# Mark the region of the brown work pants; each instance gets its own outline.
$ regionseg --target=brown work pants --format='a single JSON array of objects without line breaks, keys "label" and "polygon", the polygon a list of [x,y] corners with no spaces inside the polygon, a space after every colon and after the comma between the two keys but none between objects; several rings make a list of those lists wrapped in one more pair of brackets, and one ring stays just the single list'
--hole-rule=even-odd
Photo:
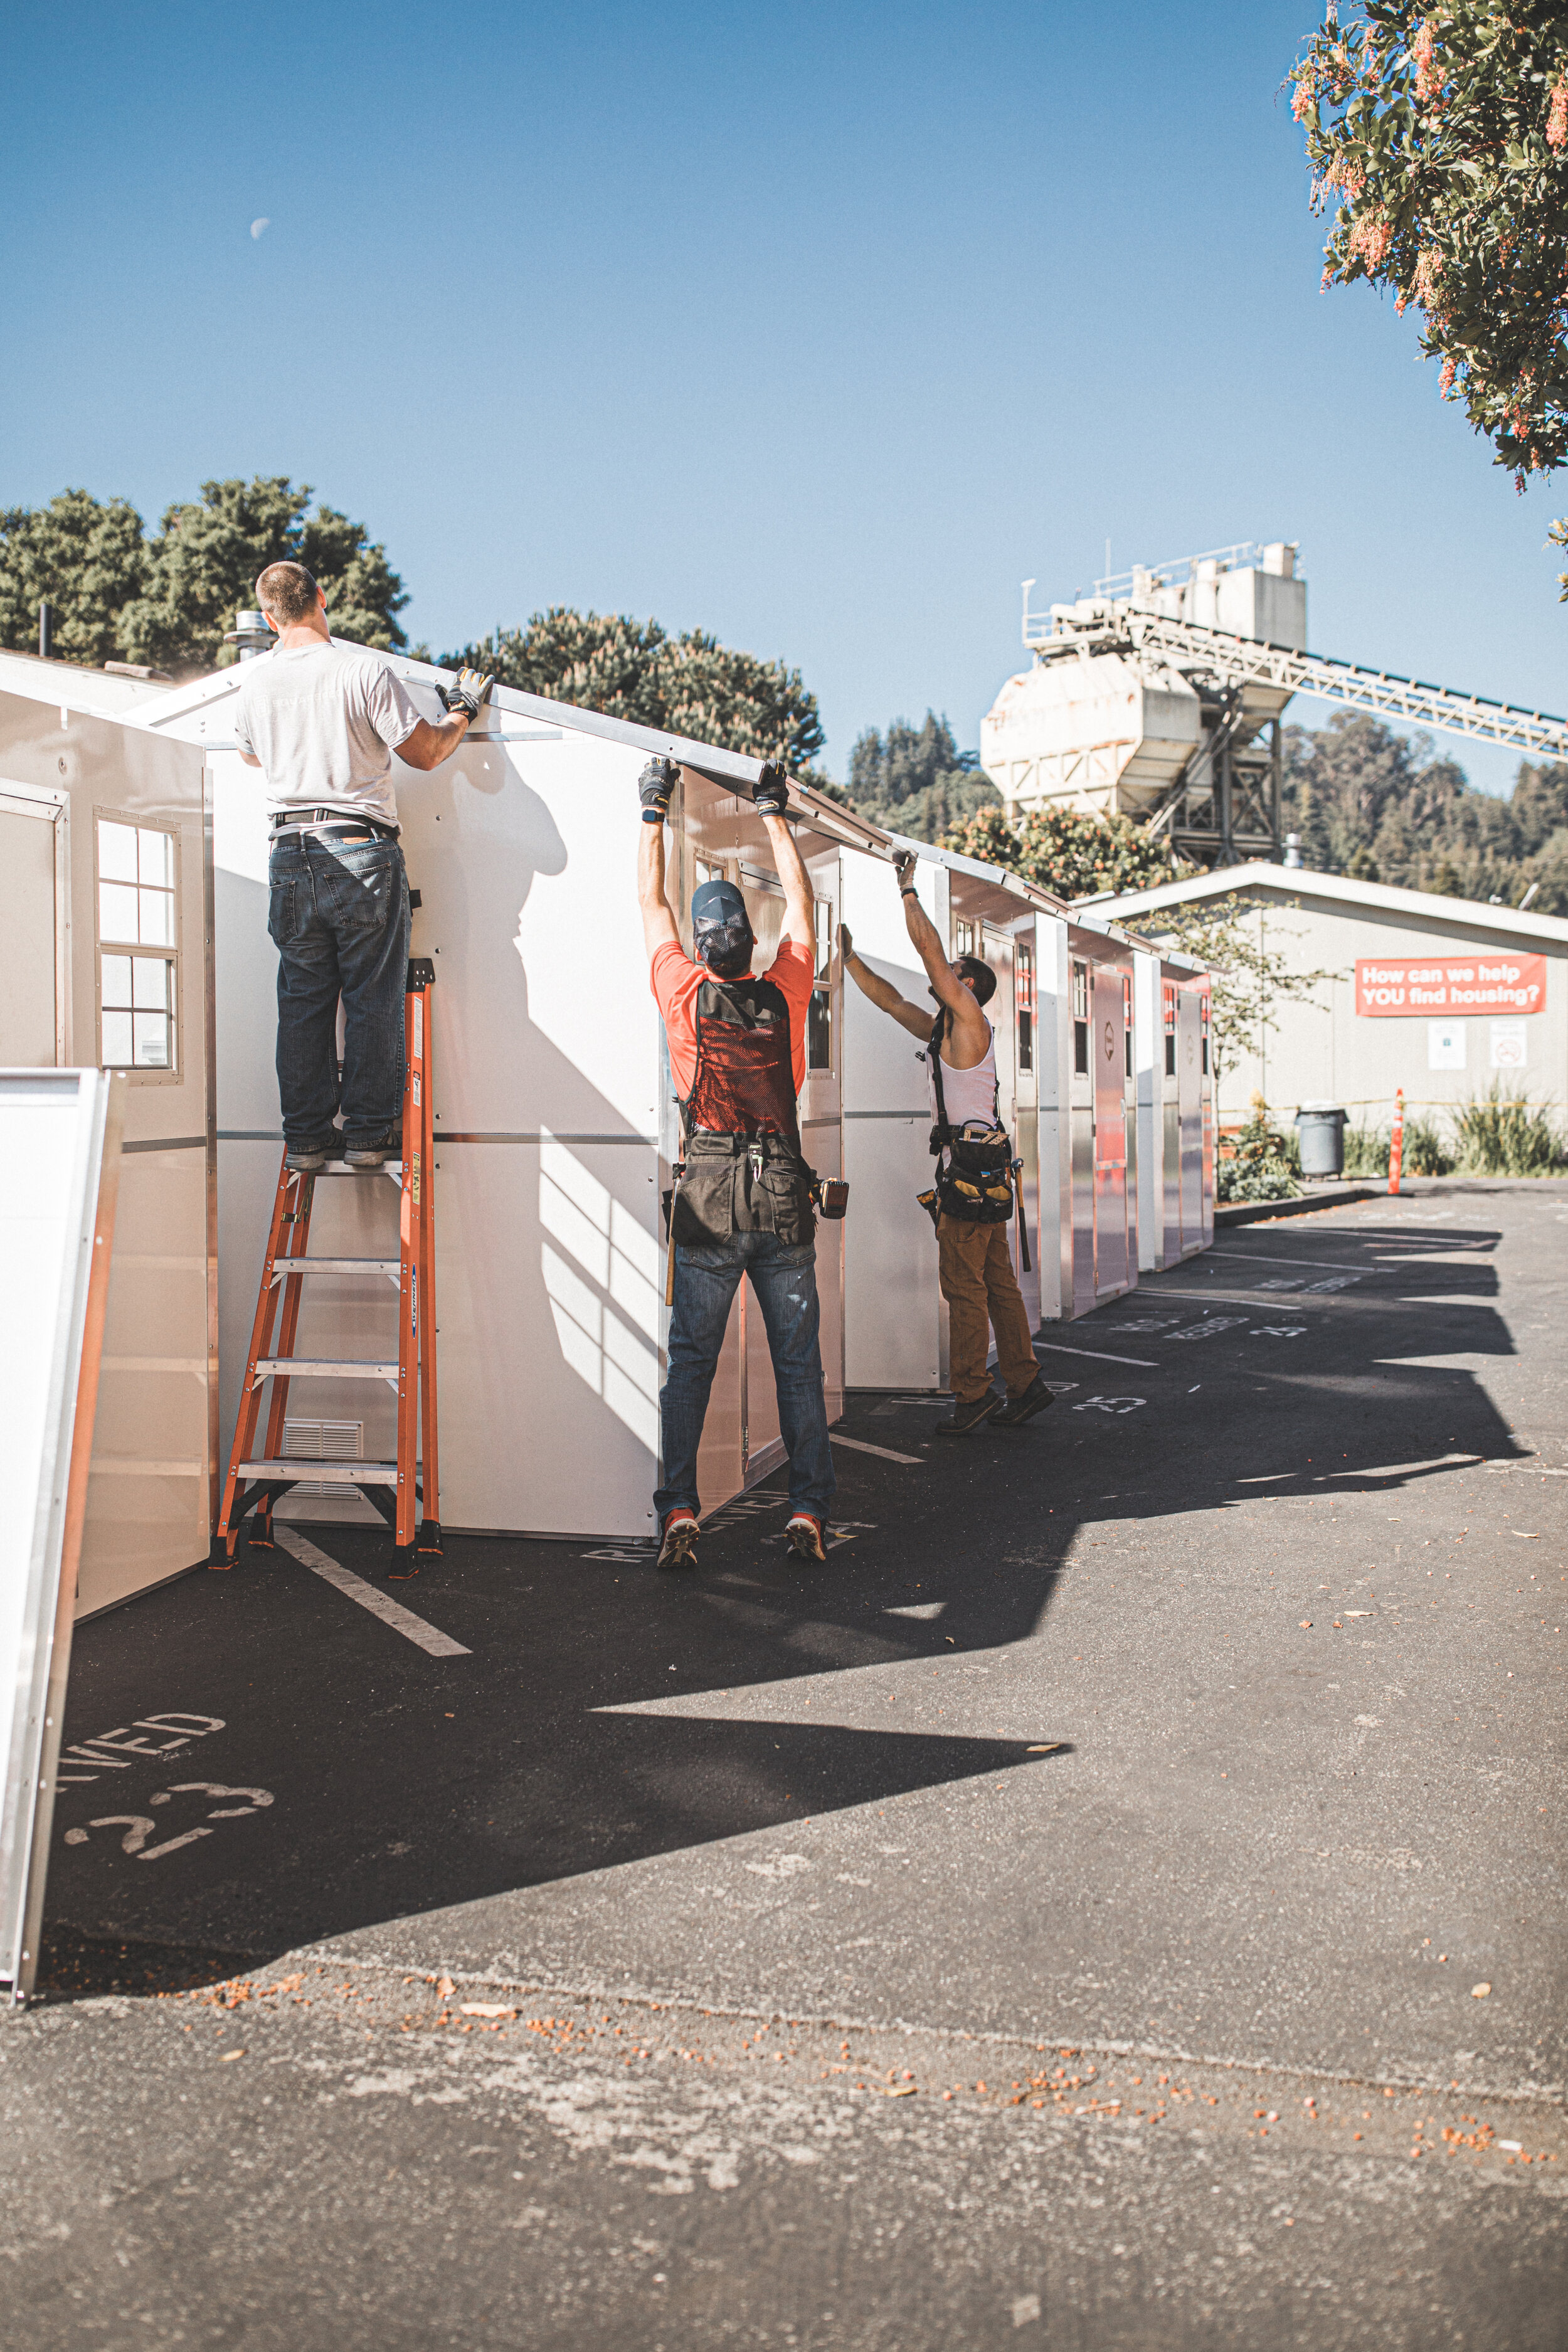
[{"label": "brown work pants", "polygon": [[1037,1377],[1038,1367],[1032,1351],[1027,1315],[1012,1265],[1009,1224],[957,1219],[943,1212],[938,1224],[940,1287],[950,1309],[950,1377],[952,1392],[961,1402],[973,1402],[989,1388],[987,1325],[994,1331],[1000,1368],[1010,1397],[1021,1395]]}]

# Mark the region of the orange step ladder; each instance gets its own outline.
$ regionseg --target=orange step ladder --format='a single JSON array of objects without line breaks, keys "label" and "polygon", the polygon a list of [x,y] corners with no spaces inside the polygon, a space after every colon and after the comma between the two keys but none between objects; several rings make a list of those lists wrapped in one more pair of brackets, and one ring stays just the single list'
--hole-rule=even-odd
[{"label": "orange step ladder", "polygon": [[[304,1479],[361,1488],[395,1529],[394,1579],[417,1575],[416,1555],[440,1555],[435,1296],[435,1242],[429,997],[435,976],[432,959],[414,959],[408,964],[405,1005],[406,1070],[403,1115],[403,1158],[382,1171],[400,1185],[399,1255],[385,1258],[342,1258],[308,1254],[310,1220],[318,1175],[356,1176],[341,1161],[315,1173],[280,1167],[233,1446],[209,1565],[232,1568],[241,1523],[254,1512],[249,1547],[270,1549],[274,1504]],[[396,1388],[396,1459],[391,1462],[313,1460],[281,1452],[291,1383],[302,1379],[385,1380]],[[397,1359],[330,1360],[301,1358],[294,1353],[304,1281],[328,1274],[397,1281],[399,1304]],[[254,1453],[264,1381],[272,1381],[264,1446]]]}]

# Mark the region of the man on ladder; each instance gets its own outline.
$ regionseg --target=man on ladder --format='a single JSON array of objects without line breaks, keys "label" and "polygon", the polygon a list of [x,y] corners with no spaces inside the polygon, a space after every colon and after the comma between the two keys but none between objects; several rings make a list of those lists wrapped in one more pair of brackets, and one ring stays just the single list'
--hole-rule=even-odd
[{"label": "man on ladder", "polygon": [[669,759],[651,760],[638,779],[643,820],[637,885],[653,990],[664,1020],[682,1121],[684,1156],[670,1206],[672,1315],[661,1415],[664,1482],[654,1497],[660,1522],[660,1567],[694,1565],[698,1535],[697,1458],[709,1396],[736,1289],[748,1274],[764,1319],[790,1474],[788,1543],[801,1558],[823,1560],[826,1515],[835,1488],[820,1357],[812,1178],[802,1155],[795,1103],[805,1076],[805,1022],[814,982],[815,919],[811,886],[784,818],[789,785],[781,767],[765,764],[753,791],[785,897],[784,932],[774,963],[760,977],[751,971],[754,938],[741,891],[723,879],[701,883],[691,899],[698,962],[685,955],[665,892],[664,821],[679,771]]},{"label": "man on ladder", "polygon": [[[343,1156],[350,1167],[371,1171],[399,1157],[410,904],[390,771],[393,751],[416,770],[434,770],[459,748],[493,681],[466,668],[444,698],[448,716],[438,724],[426,721],[389,667],[373,654],[332,643],[323,594],[302,564],[282,561],[265,569],[257,583],[257,598],[279,642],[242,671],[234,731],[241,760],[266,773],[271,827],[269,932],[279,950],[277,1066],[289,1169],[319,1171],[339,1142],[335,1120],[342,1107]],[[341,994],[345,1013],[344,1056],[340,1085],[335,1019]]]}]

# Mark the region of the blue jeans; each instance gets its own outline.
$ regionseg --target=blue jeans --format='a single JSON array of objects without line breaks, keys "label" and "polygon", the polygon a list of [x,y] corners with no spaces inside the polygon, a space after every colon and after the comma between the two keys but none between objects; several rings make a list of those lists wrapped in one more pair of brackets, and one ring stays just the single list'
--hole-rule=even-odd
[{"label": "blue jeans", "polygon": [[[277,1067],[285,1140],[293,1147],[330,1140],[341,1101],[345,1146],[371,1145],[399,1125],[405,1078],[405,1006],[411,912],[403,856],[398,842],[374,836],[361,845],[295,834],[275,843],[270,853],[268,931],[279,950]],[[336,1056],[336,1012],[341,994],[345,1013],[344,1056],[341,1085]]]},{"label": "blue jeans", "polygon": [[721,1244],[678,1245],[667,1379],[660,1397],[664,1483],[654,1495],[659,1522],[679,1504],[698,1510],[697,1456],[710,1389],[734,1295],[743,1276],[749,1275],[766,1328],[779,1410],[780,1427],[790,1462],[789,1507],[825,1517],[835,1489],[819,1346],[819,1310],[813,1245],[784,1247],[772,1232],[739,1232]]}]

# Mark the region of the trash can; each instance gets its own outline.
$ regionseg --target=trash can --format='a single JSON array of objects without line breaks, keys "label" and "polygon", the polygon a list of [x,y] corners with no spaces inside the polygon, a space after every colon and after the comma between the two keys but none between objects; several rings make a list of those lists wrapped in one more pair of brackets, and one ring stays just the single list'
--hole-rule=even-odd
[{"label": "trash can", "polygon": [[1304,1177],[1335,1177],[1342,1174],[1344,1159],[1343,1130],[1348,1118],[1345,1109],[1331,1103],[1302,1103],[1294,1118],[1299,1134],[1301,1171]]}]

